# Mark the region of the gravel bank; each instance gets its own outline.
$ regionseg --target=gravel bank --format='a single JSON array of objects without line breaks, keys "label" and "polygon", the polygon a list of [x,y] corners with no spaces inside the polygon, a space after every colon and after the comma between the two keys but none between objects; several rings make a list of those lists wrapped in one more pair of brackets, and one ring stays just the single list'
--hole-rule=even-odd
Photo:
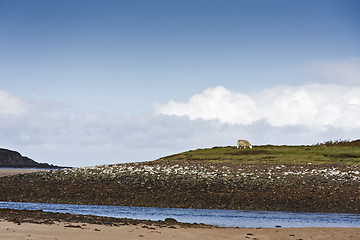
[{"label": "gravel bank", "polygon": [[227,164],[206,163],[193,161],[165,162],[156,162],[148,162],[112,165],[31,173],[22,175],[8,176],[0,178],[0,201],[11,201],[86,204],[161,207],[206,208],[255,210],[322,212],[360,213],[360,166],[341,164],[305,165]]}]

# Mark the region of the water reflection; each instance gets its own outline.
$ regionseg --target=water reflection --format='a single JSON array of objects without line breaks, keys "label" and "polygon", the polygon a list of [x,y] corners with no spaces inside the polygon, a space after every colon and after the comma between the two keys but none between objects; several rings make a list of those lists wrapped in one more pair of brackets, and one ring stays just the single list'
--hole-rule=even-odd
[{"label": "water reflection", "polygon": [[115,206],[93,205],[50,204],[42,203],[3,202],[0,202],[0,208],[35,210],[42,210],[48,212],[70,213],[75,214],[105,216],[110,217],[155,220],[163,220],[170,217],[182,222],[187,222],[191,223],[195,222],[208,224],[225,227],[269,228],[273,228],[278,225],[284,227],[360,227],[360,214],[315,213],[276,212],[270,211],[251,211],[229,210],[207,209],[154,208],[144,207],[131,207]]}]

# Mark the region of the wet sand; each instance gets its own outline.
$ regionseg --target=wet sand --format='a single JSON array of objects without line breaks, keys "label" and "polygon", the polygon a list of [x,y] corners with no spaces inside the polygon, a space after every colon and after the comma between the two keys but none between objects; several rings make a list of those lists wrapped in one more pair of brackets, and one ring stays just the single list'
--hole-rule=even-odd
[{"label": "wet sand", "polygon": [[106,240],[119,239],[175,239],[202,239],[206,240],[219,239],[246,239],[259,240],[274,239],[278,240],[287,239],[295,240],[318,239],[355,239],[360,239],[360,226],[357,228],[274,228],[268,229],[264,228],[260,229],[246,228],[226,228],[197,224],[180,223],[175,220],[155,221],[144,220],[124,219],[86,215],[81,215],[57,213],[51,213],[39,211],[2,209],[0,212],[0,240],[25,240],[56,239],[61,240],[76,239],[83,240],[102,239]]},{"label": "wet sand", "polygon": [[27,239],[32,240],[49,239],[68,240],[73,239],[80,240],[105,239],[103,240],[122,239],[154,239],[163,240],[172,239],[176,240],[197,239],[211,240],[214,239],[256,239],[260,240],[271,239],[275,239],[279,240],[286,239],[319,239],[327,239],[338,240],[351,239],[360,239],[360,228],[295,228],[273,229],[217,228],[208,228],[158,227],[150,227],[146,225],[110,226],[82,223],[71,224],[63,222],[58,222],[50,225],[46,224],[24,223],[18,224],[10,222],[0,221],[0,239],[13,240]]},{"label": "wet sand", "polygon": [[31,169],[15,168],[0,168],[0,177],[2,177],[12,175],[22,174],[34,172],[39,171],[49,171],[45,169]]}]

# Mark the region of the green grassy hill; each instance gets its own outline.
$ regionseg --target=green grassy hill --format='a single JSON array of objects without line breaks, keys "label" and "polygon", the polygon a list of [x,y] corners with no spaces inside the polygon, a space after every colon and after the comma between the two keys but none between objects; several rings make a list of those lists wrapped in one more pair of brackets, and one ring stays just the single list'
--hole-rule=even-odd
[{"label": "green grassy hill", "polygon": [[224,162],[244,164],[262,163],[271,164],[316,164],[339,163],[360,165],[360,140],[350,142],[326,142],[326,143],[309,146],[277,146],[271,145],[255,146],[251,149],[238,149],[235,147],[214,147],[210,149],[201,149],[193,150],[161,158],[156,161],[207,161],[220,163]]}]

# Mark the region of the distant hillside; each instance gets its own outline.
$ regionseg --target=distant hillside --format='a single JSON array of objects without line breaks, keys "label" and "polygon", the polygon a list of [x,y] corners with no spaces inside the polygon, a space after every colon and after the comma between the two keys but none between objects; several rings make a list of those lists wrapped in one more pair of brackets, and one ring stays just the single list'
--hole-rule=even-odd
[{"label": "distant hillside", "polygon": [[0,167],[24,168],[64,168],[58,166],[52,165],[45,163],[39,163],[27,157],[22,156],[19,152],[14,151],[0,148]]}]

